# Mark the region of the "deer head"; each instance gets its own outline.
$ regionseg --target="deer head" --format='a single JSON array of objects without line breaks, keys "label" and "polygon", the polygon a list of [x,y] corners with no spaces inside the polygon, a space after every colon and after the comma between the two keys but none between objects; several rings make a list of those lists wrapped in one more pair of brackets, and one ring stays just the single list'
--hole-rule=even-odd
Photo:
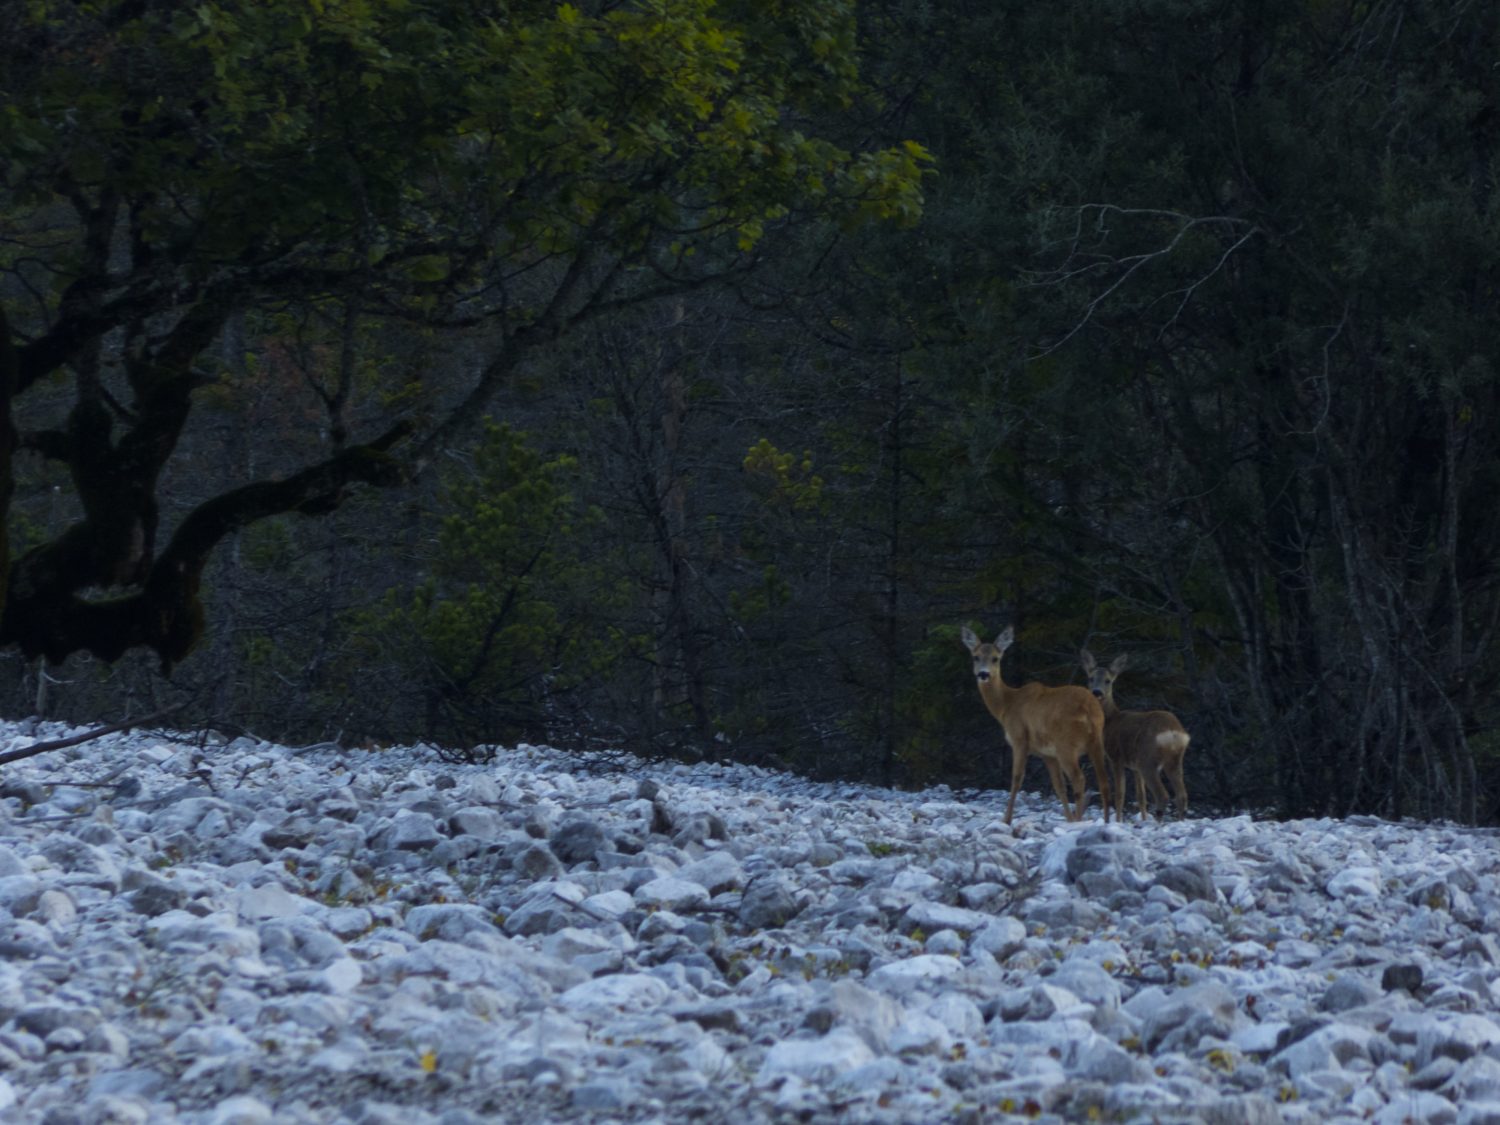
[{"label": "deer head", "polygon": [[1014,626],[1007,626],[993,643],[981,643],[973,631],[966,627],[962,627],[961,634],[963,642],[968,648],[972,656],[974,674],[981,686],[993,680],[1002,684],[1000,669],[1001,661],[1005,652],[1014,641]]},{"label": "deer head", "polygon": [[1088,679],[1088,687],[1094,696],[1102,702],[1113,703],[1113,685],[1117,677],[1128,666],[1128,655],[1121,653],[1107,668],[1099,666],[1090,652],[1085,648],[1080,654],[1080,663]]}]

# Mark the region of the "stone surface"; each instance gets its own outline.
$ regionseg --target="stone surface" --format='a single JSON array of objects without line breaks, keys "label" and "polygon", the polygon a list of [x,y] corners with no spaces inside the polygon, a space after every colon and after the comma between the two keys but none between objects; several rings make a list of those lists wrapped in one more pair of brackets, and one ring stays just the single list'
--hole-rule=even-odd
[{"label": "stone surface", "polygon": [[[1051,799],[1021,795],[1013,826],[1000,822],[1005,794],[889,791],[734,766],[631,762],[624,776],[543,747],[515,746],[481,767],[443,763],[430,748],[291,750],[245,738],[210,749],[145,733],[7,765],[0,838],[0,1121],[468,1125],[491,1121],[969,1121],[1000,1107],[1041,1120],[1452,1122],[1500,1125],[1500,859],[1492,836],[1448,825],[1198,818],[1164,823],[1065,823]],[[12,745],[71,732],[0,725]]]}]

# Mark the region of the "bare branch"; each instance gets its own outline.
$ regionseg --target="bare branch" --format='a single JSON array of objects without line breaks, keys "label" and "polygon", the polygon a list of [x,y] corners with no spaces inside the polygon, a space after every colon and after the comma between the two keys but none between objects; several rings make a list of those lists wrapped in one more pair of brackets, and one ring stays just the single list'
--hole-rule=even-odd
[{"label": "bare branch", "polygon": [[136,719],[130,719],[101,727],[73,736],[34,744],[30,746],[0,753],[0,765],[26,759],[50,752],[82,744],[105,736],[139,727],[154,725],[183,709],[192,700],[188,699]]},{"label": "bare branch", "polygon": [[[1064,285],[1097,274],[1119,271],[1112,281],[1088,302],[1081,317],[1058,339],[1030,356],[1032,360],[1046,357],[1061,348],[1088,324],[1105,301],[1150,264],[1171,256],[1194,230],[1207,227],[1219,227],[1241,231],[1210,269],[1189,284],[1162,295],[1182,294],[1182,298],[1172,315],[1157,333],[1159,337],[1176,321],[1198,288],[1220,272],[1236,251],[1263,230],[1246,220],[1224,215],[1192,216],[1178,211],[1150,208],[1127,208],[1112,204],[1090,203],[1076,208],[1076,219],[1064,262],[1054,270],[1036,273],[1030,284],[1035,287]],[[1090,214],[1095,215],[1095,226],[1099,233],[1096,244],[1108,238],[1110,232],[1106,222],[1108,215],[1134,219],[1165,220],[1175,224],[1175,229],[1165,244],[1149,251],[1118,257],[1100,254],[1084,261],[1084,223]]]}]

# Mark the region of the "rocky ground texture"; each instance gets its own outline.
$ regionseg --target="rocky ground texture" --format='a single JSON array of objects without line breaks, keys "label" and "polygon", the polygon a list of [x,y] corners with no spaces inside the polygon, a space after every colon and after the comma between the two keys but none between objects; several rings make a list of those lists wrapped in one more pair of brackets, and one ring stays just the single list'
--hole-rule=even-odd
[{"label": "rocky ground texture", "polygon": [[[489,1121],[912,1121],[1400,1122],[1500,1125],[1500,842],[1492,831],[1374,820],[1274,822],[1244,816],[1145,824],[1065,823],[1052,797],[1023,796],[1014,828],[1002,824],[1003,794],[822,784],[750,767],[656,765],[521,746],[483,765],[448,765],[429,748],[296,750],[246,739],[215,746],[160,734],[118,735],[0,767],[0,1121],[48,1123],[369,1123],[465,1125]],[[0,751],[67,732],[0,724]]]}]

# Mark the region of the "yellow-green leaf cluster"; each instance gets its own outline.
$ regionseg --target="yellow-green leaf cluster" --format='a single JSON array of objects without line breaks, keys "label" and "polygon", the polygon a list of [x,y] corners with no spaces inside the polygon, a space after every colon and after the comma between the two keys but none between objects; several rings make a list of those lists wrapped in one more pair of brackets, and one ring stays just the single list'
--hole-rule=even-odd
[{"label": "yellow-green leaf cluster", "polygon": [[[227,278],[265,304],[359,289],[376,293],[383,306],[427,318],[486,292],[486,314],[514,328],[543,317],[545,304],[494,283],[558,256],[654,267],[684,279],[740,266],[780,225],[810,217],[910,223],[919,215],[931,158],[917,142],[855,152],[818,127],[860,97],[853,0],[635,0],[563,3],[515,0],[480,5],[438,0],[203,0],[188,5],[28,0],[3,26],[15,32],[0,47],[0,206],[9,214],[66,202],[84,212],[92,202],[126,212],[141,278],[110,277],[108,288],[131,292],[131,316],[170,315],[207,280]],[[84,250],[82,229],[54,243],[46,267],[58,303]]]},{"label": "yellow-green leaf cluster", "polygon": [[824,478],[815,472],[811,451],[805,451],[800,458],[778,449],[767,438],[762,438],[751,447],[743,461],[744,471],[771,482],[770,500],[794,511],[811,511],[820,509],[824,501]]}]

